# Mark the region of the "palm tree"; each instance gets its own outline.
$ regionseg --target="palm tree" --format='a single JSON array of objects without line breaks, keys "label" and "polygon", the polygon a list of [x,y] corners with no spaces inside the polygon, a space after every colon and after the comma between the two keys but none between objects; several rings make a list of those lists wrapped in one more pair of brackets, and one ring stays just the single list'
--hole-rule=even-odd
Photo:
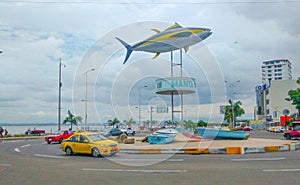
[{"label": "palm tree", "polygon": [[118,118],[114,118],[113,120],[108,120],[108,124],[111,126],[112,124],[113,128],[115,124],[120,123],[120,122]]},{"label": "palm tree", "polygon": [[131,117],[127,122],[128,125],[135,124],[136,123]]},{"label": "palm tree", "polygon": [[224,120],[228,122],[228,123],[232,122],[232,126],[234,127],[235,121],[237,117],[239,117],[245,113],[244,109],[240,106],[242,105],[241,101],[238,101],[234,103],[232,100],[229,100],[229,104],[231,105],[225,107],[225,109]]},{"label": "palm tree", "polygon": [[67,115],[67,116],[63,122],[63,124],[65,124],[69,122],[70,124],[71,122],[71,129],[72,131],[72,126],[73,124],[77,126],[80,121],[81,124],[82,120],[82,117],[80,116],[76,116],[71,113],[70,110],[68,110]]}]

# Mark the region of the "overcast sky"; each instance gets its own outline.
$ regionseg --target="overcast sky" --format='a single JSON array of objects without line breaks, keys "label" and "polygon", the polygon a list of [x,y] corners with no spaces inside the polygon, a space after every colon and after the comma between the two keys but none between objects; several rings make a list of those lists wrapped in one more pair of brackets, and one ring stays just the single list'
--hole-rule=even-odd
[{"label": "overcast sky", "polygon": [[[58,72],[60,57],[65,67],[62,67],[62,118],[66,115],[67,110],[84,117],[85,109],[86,76],[82,75],[88,70],[96,69],[88,73],[88,122],[104,122],[117,116],[121,120],[133,118],[138,121],[138,108],[140,103],[142,121],[149,118],[149,106],[170,106],[170,96],[155,95],[155,79],[170,76],[170,53],[161,54],[157,59],[152,59],[154,54],[142,52],[133,52],[127,63],[123,66],[126,50],[114,37],[120,37],[131,45],[155,34],[150,28],[163,30],[176,22],[185,27],[199,27],[210,28],[213,34],[201,43],[191,47],[189,51],[183,54],[184,64],[184,76],[195,77],[197,84],[197,93],[184,96],[184,111],[185,119],[222,121],[222,117],[219,113],[219,105],[225,104],[229,99],[240,100],[246,112],[243,118],[253,118],[253,111],[255,104],[255,85],[261,83],[261,65],[263,61],[275,59],[288,59],[292,64],[292,73],[294,80],[300,76],[300,25],[300,1],[254,1],[248,0],[224,1],[220,0],[202,1],[143,1],[121,1],[42,0],[0,1],[0,51],[4,51],[0,55],[1,92],[0,101],[0,123],[56,123],[58,107]],[[154,112],[153,119],[171,119],[169,114],[158,114]],[[175,97],[176,107],[180,100]],[[230,83],[234,83],[234,88],[228,87]],[[179,52],[174,53],[178,60]]]}]

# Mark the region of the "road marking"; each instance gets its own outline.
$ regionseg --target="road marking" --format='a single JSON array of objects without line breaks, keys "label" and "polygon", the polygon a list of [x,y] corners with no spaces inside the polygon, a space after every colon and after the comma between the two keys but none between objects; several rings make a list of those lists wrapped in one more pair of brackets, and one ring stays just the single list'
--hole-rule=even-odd
[{"label": "road marking", "polygon": [[15,150],[14,148],[15,152],[20,152],[22,151],[18,149],[20,148],[15,148]]},{"label": "road marking", "polygon": [[0,163],[0,166],[4,166],[9,167],[12,165],[10,164]]},{"label": "road marking", "polygon": [[33,155],[39,157],[52,158],[64,159],[68,159],[70,157],[58,156],[47,155],[39,154],[35,154]]},{"label": "road marking", "polygon": [[263,172],[296,172],[300,171],[300,169],[275,169],[271,170],[272,169],[268,170],[263,170]]},{"label": "road marking", "polygon": [[25,145],[19,146],[22,148],[27,147],[32,145],[30,144]]},{"label": "road marking", "polygon": [[0,142],[4,143],[8,143],[21,142],[21,140],[4,140]]},{"label": "road marking", "polygon": [[231,159],[232,161],[237,162],[253,161],[273,161],[284,160],[287,158],[247,158],[243,159]]},{"label": "road marking", "polygon": [[95,171],[112,172],[132,172],[149,173],[185,173],[188,171],[186,170],[139,170],[123,169],[96,169],[86,168],[81,169],[84,171]]},{"label": "road marking", "polygon": [[113,161],[126,161],[131,162],[146,161],[161,161],[176,162],[181,162],[185,160],[183,159],[166,159],[168,160],[155,159],[151,158],[153,159],[113,159]]}]

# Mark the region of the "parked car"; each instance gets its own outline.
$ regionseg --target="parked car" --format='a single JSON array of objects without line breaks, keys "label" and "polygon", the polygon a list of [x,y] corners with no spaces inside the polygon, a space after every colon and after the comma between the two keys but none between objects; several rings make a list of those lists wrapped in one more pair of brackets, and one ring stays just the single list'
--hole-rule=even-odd
[{"label": "parked car", "polygon": [[283,136],[285,138],[288,140],[292,139],[293,138],[300,138],[300,126],[295,127],[293,130],[288,130],[284,131]]},{"label": "parked car", "polygon": [[26,132],[25,130],[25,135],[40,135],[38,136],[42,135],[45,135],[45,130],[35,129],[31,130],[29,128]]},{"label": "parked car", "polygon": [[240,126],[236,126],[235,129],[235,130],[240,131],[244,130],[242,129],[244,128]]},{"label": "parked car", "polygon": [[250,126],[246,126],[242,129],[245,131],[250,131],[254,129]]},{"label": "parked car", "polygon": [[77,132],[69,138],[63,141],[61,145],[61,147],[62,151],[66,153],[66,155],[71,155],[75,153],[87,154],[91,154],[93,157],[97,157],[105,155],[113,155],[119,152],[120,148],[118,142],[109,139],[105,137],[98,133],[90,132]]},{"label": "parked car", "polygon": [[68,138],[74,134],[74,132],[68,130],[64,130],[64,131],[57,132],[53,134],[49,135],[48,134],[45,138],[45,141],[49,144],[51,144],[53,142],[57,142],[62,143],[63,140]]},{"label": "parked car", "polygon": [[124,133],[118,128],[109,128],[100,133],[103,135],[106,136],[118,136]]},{"label": "parked car", "polygon": [[130,127],[128,127],[126,128],[124,127],[119,130],[123,131],[121,132],[127,135],[133,135],[131,136],[135,135],[136,132]]},{"label": "parked car", "polygon": [[267,131],[272,132],[277,132],[275,133],[282,132],[280,127],[278,126],[272,126],[274,127],[269,127],[267,130]]}]

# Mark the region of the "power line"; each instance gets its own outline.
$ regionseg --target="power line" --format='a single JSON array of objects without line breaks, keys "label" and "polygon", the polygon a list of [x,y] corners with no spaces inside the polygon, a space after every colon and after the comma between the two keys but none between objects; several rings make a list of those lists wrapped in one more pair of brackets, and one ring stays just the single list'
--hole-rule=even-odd
[{"label": "power line", "polygon": [[127,4],[148,5],[167,5],[171,4],[182,5],[198,5],[196,4],[203,5],[224,5],[229,4],[227,5],[234,4],[283,4],[300,3],[300,0],[289,0],[269,1],[226,1],[206,2],[125,2],[95,1],[49,1],[35,0],[37,1],[31,0],[0,0],[0,3],[14,4],[15,3],[36,4],[97,4],[108,5]]}]

